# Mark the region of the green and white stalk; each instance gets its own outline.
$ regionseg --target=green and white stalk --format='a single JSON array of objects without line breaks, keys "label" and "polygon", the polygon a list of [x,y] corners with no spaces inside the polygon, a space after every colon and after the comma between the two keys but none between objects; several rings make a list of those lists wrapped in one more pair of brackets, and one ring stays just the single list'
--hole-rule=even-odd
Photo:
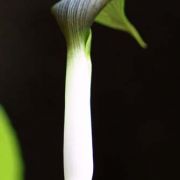
[{"label": "green and white stalk", "polygon": [[66,76],[65,113],[64,138],[64,171],[66,180],[89,180],[92,178],[93,168],[93,162],[92,141],[91,124],[90,101],[91,72],[92,70],[90,57],[86,53],[83,46],[81,46],[76,49],[76,47],[68,50],[67,67]]},{"label": "green and white stalk", "polygon": [[145,45],[138,33],[132,25],[127,19],[124,14],[124,0],[62,0],[53,6],[52,11],[56,18],[65,37],[67,46],[67,59],[66,74],[65,97],[65,111],[64,134],[64,172],[65,180],[91,180],[93,175],[93,154],[92,141],[91,118],[90,101],[91,79],[92,68],[90,55],[91,39],[91,26],[95,19],[100,23],[115,29],[120,29],[131,33],[143,48]]},{"label": "green and white stalk", "polygon": [[90,55],[89,56],[91,36],[89,36],[87,43],[83,41],[78,44],[72,44],[68,47],[67,58],[66,80],[65,95],[65,107],[64,142],[64,174],[66,180],[89,180],[92,178],[93,168],[93,162],[92,141],[91,124],[90,101],[91,72],[92,71]]}]

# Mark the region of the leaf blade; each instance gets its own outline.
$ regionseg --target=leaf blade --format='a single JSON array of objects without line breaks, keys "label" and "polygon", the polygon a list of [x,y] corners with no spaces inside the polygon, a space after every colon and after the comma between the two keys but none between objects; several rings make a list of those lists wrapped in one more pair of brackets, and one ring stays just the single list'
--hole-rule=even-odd
[{"label": "leaf blade", "polygon": [[19,145],[16,134],[13,128],[10,123],[8,116],[7,117],[6,113],[2,107],[0,105],[0,179],[3,180],[22,180],[23,178],[23,163],[20,150]]}]

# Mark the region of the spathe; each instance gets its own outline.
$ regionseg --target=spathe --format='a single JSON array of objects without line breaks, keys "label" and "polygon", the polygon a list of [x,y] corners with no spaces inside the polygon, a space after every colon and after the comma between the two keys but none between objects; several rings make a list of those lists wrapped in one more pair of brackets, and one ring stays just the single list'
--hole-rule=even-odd
[{"label": "spathe", "polygon": [[96,22],[114,29],[121,30],[127,32],[133,36],[139,44],[140,46],[144,48],[147,46],[136,29],[128,19],[125,14],[125,0],[111,0],[99,14],[96,18]]},{"label": "spathe", "polygon": [[128,19],[125,14],[125,0],[61,0],[61,1],[57,3],[53,6],[52,10],[56,17],[61,29],[65,35],[67,42],[71,35],[75,36],[78,34],[82,34],[87,36],[86,32],[89,32],[89,30],[93,22],[95,21],[100,24],[107,26],[114,29],[121,30],[127,32],[133,36],[140,45],[140,46],[144,48],[147,46],[136,29]]}]

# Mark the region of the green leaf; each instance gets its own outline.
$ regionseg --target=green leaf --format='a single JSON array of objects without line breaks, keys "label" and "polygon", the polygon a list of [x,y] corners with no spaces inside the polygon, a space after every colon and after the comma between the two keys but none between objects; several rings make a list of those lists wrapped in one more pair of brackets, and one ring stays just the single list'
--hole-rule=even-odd
[{"label": "green leaf", "polygon": [[131,34],[136,40],[140,45],[140,46],[144,48],[147,46],[136,29],[127,18],[125,14],[125,0],[111,0],[104,8],[99,14],[96,18],[96,22],[100,23],[101,24],[110,27],[114,29],[125,31]]},{"label": "green leaf", "polygon": [[12,126],[11,125],[6,113],[2,107],[1,105],[0,107],[0,180],[22,180],[23,178],[23,166],[20,148],[19,149],[19,145],[16,134]]}]

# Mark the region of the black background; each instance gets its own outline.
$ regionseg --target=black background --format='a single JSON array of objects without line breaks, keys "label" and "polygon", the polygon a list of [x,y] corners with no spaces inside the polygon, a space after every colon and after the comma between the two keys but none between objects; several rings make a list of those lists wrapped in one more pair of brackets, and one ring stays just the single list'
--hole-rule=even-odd
[{"label": "black background", "polygon": [[[127,180],[152,180],[179,179],[179,141],[178,134],[179,128],[178,124],[179,118],[179,100],[180,54],[179,44],[180,36],[180,15],[178,1],[161,0],[155,1],[136,0],[132,1],[128,0],[126,7],[127,15],[140,31],[149,46],[146,50],[141,49],[137,44],[128,34],[110,29],[97,25],[93,25],[93,40],[92,53],[93,67],[92,90],[92,107],[94,146],[94,157],[95,165],[94,180],[116,179]],[[63,179],[63,169],[62,156],[64,96],[64,89],[66,49],[64,38],[50,12],[50,7],[57,1],[47,0],[15,0],[0,0],[0,100],[7,111],[19,136],[26,165],[26,180],[54,180]]]}]

